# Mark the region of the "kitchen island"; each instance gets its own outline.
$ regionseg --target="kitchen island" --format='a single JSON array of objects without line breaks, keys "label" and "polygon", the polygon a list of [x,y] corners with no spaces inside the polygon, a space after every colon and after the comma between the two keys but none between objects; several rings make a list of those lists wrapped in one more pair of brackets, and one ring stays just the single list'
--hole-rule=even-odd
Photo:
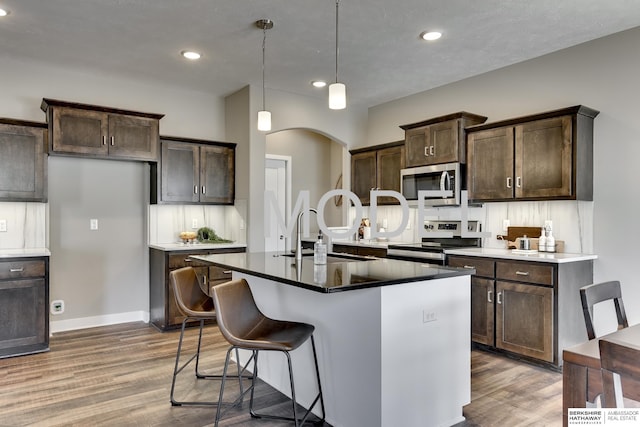
[{"label": "kitchen island", "polygon": [[[329,254],[327,265],[314,265],[312,256],[304,256],[301,260],[275,253],[231,253],[197,256],[193,259],[233,271],[233,278],[246,278],[261,310],[269,317],[310,323],[314,325],[327,422],[336,427],[363,426],[449,426],[464,420],[461,408],[470,401],[470,277],[473,271],[388,259],[357,257]],[[316,390],[310,344],[292,353],[298,402],[308,407]],[[260,356],[260,378],[290,396],[285,360],[281,355],[268,353]]]}]

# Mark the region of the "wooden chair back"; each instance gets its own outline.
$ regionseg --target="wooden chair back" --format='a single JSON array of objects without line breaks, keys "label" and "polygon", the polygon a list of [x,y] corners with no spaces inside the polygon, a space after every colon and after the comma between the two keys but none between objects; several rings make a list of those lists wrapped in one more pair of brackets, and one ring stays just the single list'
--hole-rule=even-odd
[{"label": "wooden chair back", "polygon": [[622,298],[620,281],[610,281],[590,285],[581,288],[580,291],[581,300],[586,327],[589,340],[596,338],[593,319],[593,309],[594,305],[607,300],[613,300],[615,308],[618,324],[618,329],[629,327]]}]

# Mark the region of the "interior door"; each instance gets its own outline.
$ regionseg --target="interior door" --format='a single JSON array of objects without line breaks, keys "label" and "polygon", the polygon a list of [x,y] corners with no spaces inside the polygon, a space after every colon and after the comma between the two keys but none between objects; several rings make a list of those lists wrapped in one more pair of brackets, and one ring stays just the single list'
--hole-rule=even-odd
[{"label": "interior door", "polygon": [[[275,194],[279,211],[283,214],[285,218],[288,216],[287,205],[287,164],[288,160],[272,158],[267,158],[265,164],[265,190],[270,191]],[[276,215],[270,215],[270,223],[266,225],[269,237],[265,237],[265,252],[284,252],[287,248],[287,243],[284,235],[284,231],[278,227],[278,221]]]}]

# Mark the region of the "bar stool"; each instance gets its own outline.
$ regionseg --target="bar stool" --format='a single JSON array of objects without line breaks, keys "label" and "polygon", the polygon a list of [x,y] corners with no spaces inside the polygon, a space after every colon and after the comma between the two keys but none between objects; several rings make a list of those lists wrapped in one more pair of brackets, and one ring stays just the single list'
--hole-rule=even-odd
[{"label": "bar stool", "polygon": [[[219,328],[225,338],[231,345],[227,352],[219,398],[219,404],[214,426],[218,426],[222,411],[220,406],[222,402],[227,371],[232,349],[243,349],[251,351],[254,362],[254,370],[251,386],[245,391],[241,391],[240,395],[232,405],[239,403],[247,392],[251,391],[250,402],[250,413],[252,417],[294,421],[296,427],[305,424],[312,410],[319,402],[322,416],[319,422],[323,422],[325,418],[325,412],[315,344],[313,334],[315,327],[306,323],[277,320],[266,317],[258,308],[246,280],[240,279],[224,283],[212,289],[212,295],[217,311],[217,320]],[[258,355],[260,351],[276,351],[283,352],[287,358],[292,397],[293,417],[284,417],[255,413],[253,406],[255,384],[258,373]],[[318,389],[318,393],[302,418],[298,418],[292,366],[290,352],[296,349],[309,339],[311,339]]]},{"label": "bar stool", "polygon": [[600,283],[588,285],[580,288],[580,295],[587,332],[589,340],[596,338],[593,321],[593,309],[594,305],[604,301],[613,300],[615,308],[618,325],[618,330],[624,328],[628,327],[628,323],[622,298],[620,281],[609,281]]},{"label": "bar stool", "polygon": [[[216,313],[212,298],[202,290],[197,276],[193,267],[185,267],[170,272],[169,277],[178,308],[185,317],[183,321],[177,351],[171,387],[170,398],[172,406],[193,405],[206,405],[213,406],[218,405],[219,401],[177,401],[174,397],[176,379],[179,373],[195,359],[195,375],[197,379],[221,379],[223,375],[214,375],[204,374],[199,371],[199,360],[204,322],[208,320],[216,320]],[[196,351],[184,364],[180,366],[182,347],[186,324],[194,320],[199,321],[199,331]],[[238,365],[238,373],[241,390],[243,390],[242,379],[239,374],[241,370]],[[238,357],[238,351],[235,356]]]}]

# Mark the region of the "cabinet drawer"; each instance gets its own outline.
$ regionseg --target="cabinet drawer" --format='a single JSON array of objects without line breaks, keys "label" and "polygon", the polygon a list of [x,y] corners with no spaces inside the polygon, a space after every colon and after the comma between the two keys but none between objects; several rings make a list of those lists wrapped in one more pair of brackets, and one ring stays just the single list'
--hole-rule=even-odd
[{"label": "cabinet drawer", "polygon": [[232,279],[232,271],[224,268],[214,266],[210,266],[209,269],[209,278],[212,282],[213,280],[217,281],[222,280],[227,281]]},{"label": "cabinet drawer", "polygon": [[529,263],[507,262],[498,261],[496,264],[496,278],[506,280],[547,285],[553,285],[553,267],[554,266],[536,263]]},{"label": "cabinet drawer", "polygon": [[42,260],[29,260],[27,261],[4,261],[0,262],[0,280],[33,277],[45,277],[45,262]]},{"label": "cabinet drawer", "polygon": [[169,255],[169,269],[172,270],[188,266],[198,267],[199,266],[206,266],[209,264],[193,259],[188,258],[192,255],[204,255],[207,253],[192,253],[184,252],[186,253],[174,254]]},{"label": "cabinet drawer", "polygon": [[495,261],[488,259],[474,257],[470,257],[450,256],[448,259],[448,265],[453,267],[464,268],[474,268],[476,271],[476,276],[480,276],[493,278],[495,269]]}]

